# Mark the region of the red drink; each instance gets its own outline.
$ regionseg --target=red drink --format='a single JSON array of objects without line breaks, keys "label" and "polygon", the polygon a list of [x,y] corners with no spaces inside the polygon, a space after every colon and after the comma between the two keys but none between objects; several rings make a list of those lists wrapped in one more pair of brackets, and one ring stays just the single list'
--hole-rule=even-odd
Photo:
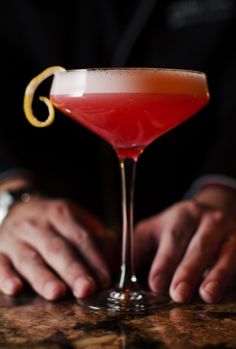
[{"label": "red drink", "polygon": [[[110,143],[115,149],[120,159],[130,157],[136,159],[145,147],[155,139],[174,127],[187,119],[201,109],[208,102],[208,95],[203,87],[199,74],[194,72],[186,73],[180,80],[178,71],[166,70],[155,70],[150,71],[143,69],[135,71],[125,71],[124,73],[126,80],[124,85],[122,74],[110,73],[110,80],[106,73],[105,73],[100,82],[96,84],[95,92],[87,81],[81,92],[70,94],[52,94],[51,99],[54,105],[64,113],[68,115]],[[97,79],[102,78],[94,73],[93,79]],[[90,85],[94,85],[94,81],[90,81]]]},{"label": "red drink", "polygon": [[169,301],[169,295],[157,294],[141,289],[138,283],[134,268],[133,251],[133,213],[134,183],[137,160],[144,148],[152,141],[198,112],[209,101],[209,95],[205,73],[182,70],[147,68],[84,69],[76,70],[66,70],[56,66],[47,69],[31,81],[26,90],[24,102],[24,106],[28,120],[35,126],[40,127],[48,126],[53,120],[54,116],[53,106],[44,96],[40,99],[45,102],[49,110],[49,115],[45,122],[40,121],[32,114],[32,97],[39,81],[53,73],[54,77],[50,92],[50,99],[55,107],[104,139],[114,147],[119,159],[121,178],[122,200],[122,250],[119,281],[114,287],[79,301],[79,303],[87,306],[92,309],[103,309],[122,312],[126,314],[142,312],[149,307],[154,307]]}]

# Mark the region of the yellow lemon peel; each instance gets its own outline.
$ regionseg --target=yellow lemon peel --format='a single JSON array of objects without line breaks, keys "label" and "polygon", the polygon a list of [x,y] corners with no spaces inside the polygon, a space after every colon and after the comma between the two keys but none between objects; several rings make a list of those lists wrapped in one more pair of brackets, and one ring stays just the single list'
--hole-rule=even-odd
[{"label": "yellow lemon peel", "polygon": [[65,71],[65,68],[64,68],[60,66],[51,66],[32,79],[27,86],[25,90],[23,106],[24,112],[26,117],[30,124],[36,127],[46,127],[50,125],[51,125],[54,120],[55,115],[55,111],[53,106],[49,98],[42,96],[39,97],[40,101],[41,101],[46,104],[46,105],[48,109],[48,115],[45,121],[41,121],[37,119],[37,118],[34,114],[32,109],[32,105],[34,96],[36,90],[41,83],[49,77],[57,72]]}]

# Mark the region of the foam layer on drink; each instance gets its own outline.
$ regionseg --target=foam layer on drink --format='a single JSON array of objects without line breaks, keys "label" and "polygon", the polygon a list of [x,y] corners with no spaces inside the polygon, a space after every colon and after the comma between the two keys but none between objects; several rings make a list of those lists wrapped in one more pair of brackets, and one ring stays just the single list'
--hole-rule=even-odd
[{"label": "foam layer on drink", "polygon": [[106,69],[74,70],[56,73],[54,77],[51,89],[51,94],[56,95],[67,94],[65,95],[82,96],[83,94],[98,93],[147,93],[172,94],[201,95],[206,93],[207,88],[206,77],[204,73],[183,70],[165,69],[154,69],[150,68],[134,69]]}]

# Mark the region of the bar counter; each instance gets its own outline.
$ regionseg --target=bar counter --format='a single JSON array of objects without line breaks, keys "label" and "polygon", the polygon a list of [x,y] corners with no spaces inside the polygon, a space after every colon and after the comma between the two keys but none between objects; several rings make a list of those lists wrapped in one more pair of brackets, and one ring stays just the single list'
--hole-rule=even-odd
[{"label": "bar counter", "polygon": [[141,315],[133,315],[106,313],[102,311],[92,311],[80,306],[75,299],[68,297],[67,299],[55,302],[48,302],[33,293],[28,291],[17,297],[8,297],[0,294],[0,348],[9,349],[87,349],[116,349],[120,348],[141,349],[169,348],[184,349],[236,348],[236,295],[228,296],[222,303],[211,305],[203,304],[199,299],[188,305],[179,305],[173,304],[156,309]]}]

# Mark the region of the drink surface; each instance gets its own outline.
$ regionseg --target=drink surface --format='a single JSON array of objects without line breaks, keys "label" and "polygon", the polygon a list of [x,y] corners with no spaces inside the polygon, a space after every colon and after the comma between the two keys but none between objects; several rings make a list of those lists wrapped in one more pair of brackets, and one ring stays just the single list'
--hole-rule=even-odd
[{"label": "drink surface", "polygon": [[186,120],[200,110],[207,102],[209,97],[204,74],[186,71],[137,69],[138,70],[108,71],[72,71],[64,74],[66,78],[63,83],[55,79],[50,97],[54,105],[60,110],[110,143],[115,149],[120,157],[137,157],[138,153],[154,140],[169,130]]}]

